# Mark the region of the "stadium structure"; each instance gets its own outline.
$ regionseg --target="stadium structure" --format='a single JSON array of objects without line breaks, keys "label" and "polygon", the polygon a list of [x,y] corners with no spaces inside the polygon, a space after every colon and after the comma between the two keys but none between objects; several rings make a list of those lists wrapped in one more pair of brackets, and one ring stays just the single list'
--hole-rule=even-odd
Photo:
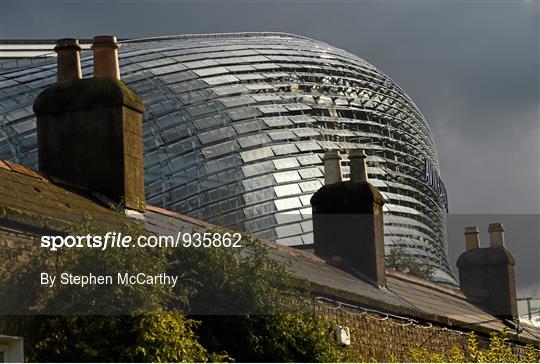
[{"label": "stadium structure", "polygon": [[[319,41],[285,33],[234,33],[175,36],[119,41],[121,79],[140,96],[146,105],[144,117],[145,183],[147,202],[210,222],[251,232],[261,237],[286,245],[309,249],[313,243],[310,198],[324,183],[322,157],[325,151],[340,150],[344,159],[344,172],[347,179],[347,156],[349,151],[363,149],[367,155],[369,178],[385,198],[385,243],[387,255],[393,247],[400,247],[435,269],[433,280],[452,285],[456,284],[447,255],[446,216],[448,205],[445,187],[441,179],[436,150],[428,124],[410,97],[383,72],[357,56]],[[53,50],[54,42],[37,41],[2,41],[0,53],[0,158],[37,168],[36,124],[32,104],[37,95],[56,80],[56,63]],[[83,77],[92,76],[92,57],[84,41],[81,56]]]}]

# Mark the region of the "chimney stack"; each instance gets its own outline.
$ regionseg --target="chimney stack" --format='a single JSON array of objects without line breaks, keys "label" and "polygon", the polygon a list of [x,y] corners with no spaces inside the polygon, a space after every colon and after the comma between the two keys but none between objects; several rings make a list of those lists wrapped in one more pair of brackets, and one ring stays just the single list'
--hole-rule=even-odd
[{"label": "chimney stack", "polygon": [[57,44],[54,49],[57,54],[57,83],[81,79],[82,75],[80,61],[80,54],[81,48],[77,39],[69,38],[65,38],[57,41]]},{"label": "chimney stack", "polygon": [[115,36],[102,35],[94,37],[92,46],[94,61],[94,78],[110,78],[120,80],[120,75],[118,57],[118,44]]},{"label": "chimney stack", "polygon": [[490,247],[480,248],[478,240],[478,229],[474,227],[465,229],[466,241],[466,251],[458,259],[457,264],[459,271],[461,289],[470,301],[482,307],[492,314],[507,319],[514,319],[518,316],[516,289],[514,269],[515,263],[514,259],[505,246],[503,234],[504,229],[500,223],[490,224],[488,231],[490,235]]},{"label": "chimney stack", "polygon": [[351,152],[351,175],[353,179],[349,181],[342,181],[334,176],[341,176],[340,172],[336,174],[336,164],[327,162],[332,159],[327,157],[338,153],[330,152],[325,154],[325,185],[315,193],[311,199],[313,214],[314,244],[315,254],[326,260],[329,264],[333,264],[358,276],[379,287],[386,285],[384,243],[384,227],[382,207],[384,203],[383,197],[375,187],[367,181],[365,162],[365,156],[361,151]]},{"label": "chimney stack", "polygon": [[469,250],[477,249],[480,247],[479,236],[479,232],[478,227],[474,226],[472,227],[466,227],[464,232],[465,236],[466,244],[466,251],[471,251]]},{"label": "chimney stack", "polygon": [[[72,78],[72,82],[64,82],[64,69],[72,70],[73,62],[66,68],[64,60],[74,59],[62,56],[61,52],[68,54],[79,54],[74,48],[78,40],[58,40],[59,59],[59,69],[58,82],[45,89],[37,98],[34,104],[34,111],[37,117],[38,159],[39,169],[59,182],[80,189],[104,195],[129,209],[145,211],[142,127],[142,116],[144,106],[140,98],[119,79],[116,38],[111,36],[94,37],[94,50],[97,74],[98,78],[86,79]],[[66,72],[72,77],[77,72]],[[71,47],[64,51],[66,43]]]}]

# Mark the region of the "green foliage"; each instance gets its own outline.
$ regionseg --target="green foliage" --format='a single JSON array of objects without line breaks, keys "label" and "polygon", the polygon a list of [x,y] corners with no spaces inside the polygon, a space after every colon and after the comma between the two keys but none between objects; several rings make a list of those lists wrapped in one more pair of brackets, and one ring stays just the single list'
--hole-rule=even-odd
[{"label": "green foliage", "polygon": [[433,353],[424,348],[413,348],[409,350],[410,357],[409,361],[414,362],[444,362],[446,361],[443,354],[439,353]]},{"label": "green foliage", "polygon": [[513,352],[512,348],[508,343],[509,339],[506,332],[500,333],[495,332],[491,334],[488,349],[482,349],[478,343],[478,339],[474,333],[469,334],[468,341],[469,356],[472,361],[479,362],[517,362],[519,357]]},{"label": "green foliage", "polygon": [[[180,300],[181,296],[174,294],[169,286],[165,285],[88,285],[77,289],[75,297],[73,287],[57,285],[55,295],[47,301],[50,307],[61,307],[66,312],[82,312],[86,314],[147,314],[158,312],[174,300]],[[147,249],[135,246],[130,248],[110,248],[103,250],[92,248],[66,249],[62,254],[57,272],[67,271],[75,275],[84,275],[90,272],[97,274],[115,276],[119,272],[143,272],[149,275],[159,274],[167,270],[167,258],[165,250],[159,249]],[[90,217],[85,217],[81,222],[70,230],[69,234],[75,236],[83,236],[88,234],[105,236],[111,229],[100,224]],[[134,240],[137,236],[148,235],[141,225],[124,219],[122,225],[115,228],[114,232],[119,233],[125,236],[131,236]]]},{"label": "green foliage", "polygon": [[459,347],[455,346],[454,345],[451,349],[450,353],[446,356],[446,360],[449,362],[456,363],[461,363],[467,361],[463,352]]},{"label": "green foliage", "polygon": [[[173,301],[180,301],[182,297],[174,294],[171,288],[165,285],[140,285],[90,284],[83,287],[59,284],[59,274],[66,272],[76,276],[90,274],[115,276],[119,272],[144,272],[151,275],[165,272],[167,268],[167,253],[161,249],[145,249],[140,247],[99,249],[85,246],[81,248],[72,248],[55,251],[46,251],[42,254],[33,257],[32,264],[19,265],[12,273],[12,282],[16,282],[20,288],[13,303],[28,308],[28,314],[111,314],[147,314],[158,311]],[[112,231],[127,236],[134,237],[147,234],[140,225],[122,218],[120,225],[112,227],[103,225],[86,215],[79,224],[71,226],[68,235],[76,236],[97,235],[103,236]],[[45,272],[57,276],[56,283],[53,287],[40,285],[40,272]],[[7,307],[2,307],[7,311],[15,311]],[[22,312],[18,307],[17,312]]]},{"label": "green foliage", "polygon": [[287,307],[292,300],[305,298],[293,286],[293,281],[286,265],[277,263],[268,256],[268,248],[251,235],[245,234],[241,242],[242,248],[207,248],[195,249],[178,247],[172,251],[168,270],[180,276],[182,283],[182,292],[176,293],[189,292],[189,307],[196,308],[196,312],[187,307],[188,312],[217,315],[228,314],[274,314]]},{"label": "green foliage", "polygon": [[390,254],[386,258],[386,267],[393,269],[400,272],[416,276],[417,277],[429,280],[431,279],[434,273],[434,268],[431,266],[417,259],[412,256],[402,247],[395,247],[391,249]]},{"label": "green foliage", "polygon": [[168,362],[193,361],[200,362],[208,360],[208,355],[206,351],[198,342],[193,332],[195,323],[182,315],[162,312],[164,313],[142,316],[72,316],[40,317],[34,318],[38,338],[29,354],[29,361],[66,361],[79,362],[83,361],[100,362],[106,361],[127,362]]},{"label": "green foliage", "polygon": [[525,362],[533,363],[540,361],[540,352],[531,345],[525,347],[521,357],[517,355],[516,351],[509,342],[509,338],[506,332],[500,333],[494,332],[490,335],[489,344],[485,348],[480,345],[478,338],[474,332],[468,334],[466,348],[463,350],[455,346],[447,353],[433,352],[423,348],[411,348],[403,361],[410,362],[450,362],[454,363],[469,362],[483,363],[486,362],[490,363]]},{"label": "green foliage", "polygon": [[539,349],[534,347],[532,344],[527,344],[525,347],[525,351],[524,355],[525,359],[521,361],[525,362],[530,363],[535,363],[540,362],[540,353]]},{"label": "green foliage", "polygon": [[193,330],[197,324],[192,320],[188,320],[182,313],[163,313],[150,316],[143,316],[131,330],[136,334],[137,340],[134,346],[128,346],[125,351],[126,357],[124,361],[147,362],[187,362],[195,362],[206,361],[210,358],[206,351],[198,341],[198,339]]},{"label": "green foliage", "polygon": [[[198,341],[194,331],[196,323],[179,313],[172,313],[163,311],[173,303],[182,302],[183,297],[176,294],[167,285],[89,285],[78,287],[57,284],[52,288],[41,287],[39,283],[39,272],[83,274],[93,273],[113,276],[118,272],[145,272],[149,274],[165,272],[167,268],[167,253],[160,249],[126,248],[111,248],[103,250],[86,247],[55,252],[54,263],[46,259],[33,261],[31,265],[22,266],[15,274],[15,278],[25,290],[16,302],[29,308],[26,316],[3,317],[0,323],[5,332],[12,332],[25,337],[26,351],[29,359],[36,361],[206,361],[210,357]],[[113,228],[101,225],[88,216],[70,229],[69,235],[104,235]],[[147,234],[140,225],[122,219],[123,225],[114,227],[114,231],[134,237]],[[34,315],[38,313],[53,313],[49,316]]]},{"label": "green foliage", "polygon": [[294,280],[286,264],[279,264],[269,256],[271,249],[249,234],[245,234],[241,242],[243,249],[175,249],[173,253],[174,259],[170,269],[180,274],[184,283],[192,293],[189,300],[190,307],[197,308],[196,312],[201,323],[197,330],[203,344],[210,352],[226,352],[237,361],[341,361],[349,359],[357,353],[353,350],[341,348],[337,346],[329,331],[329,324],[314,315],[311,297],[295,288]]},{"label": "green foliage", "polygon": [[342,348],[336,345],[335,341],[330,333],[328,323],[311,315],[287,314],[283,315],[266,317],[254,325],[257,335],[253,336],[249,343],[255,346],[254,353],[260,358],[273,362],[326,362],[361,361],[359,353],[352,348]]},{"label": "green foliage", "polygon": [[[329,323],[314,315],[311,298],[299,290],[286,264],[279,263],[269,255],[269,247],[248,234],[241,241],[243,248],[110,249],[100,250],[94,248],[68,249],[56,253],[54,267],[57,272],[68,271],[75,275],[93,272],[112,275],[118,272],[165,272],[179,276],[180,285],[173,289],[158,285],[109,286],[91,285],[76,289],[59,285],[52,289],[33,287],[25,302],[31,309],[28,313],[51,312],[77,313],[66,315],[13,317],[2,322],[9,332],[25,337],[28,359],[38,361],[300,361],[359,361],[357,352],[352,349],[339,347],[331,335]],[[70,235],[104,235],[110,228],[102,226],[90,218],[85,218],[80,224],[72,228]],[[36,281],[36,272],[51,270],[50,261],[45,260],[18,271],[18,278],[31,284]],[[113,230],[134,237],[147,233],[138,224],[126,222]]]}]

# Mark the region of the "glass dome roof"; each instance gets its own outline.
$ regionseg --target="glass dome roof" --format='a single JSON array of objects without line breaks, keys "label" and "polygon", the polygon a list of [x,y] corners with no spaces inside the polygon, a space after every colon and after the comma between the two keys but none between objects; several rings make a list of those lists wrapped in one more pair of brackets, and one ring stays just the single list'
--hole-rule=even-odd
[{"label": "glass dome roof", "polygon": [[[446,192],[441,180],[435,147],[426,121],[411,99],[387,76],[371,64],[352,54],[315,40],[283,33],[239,33],[231,34],[189,35],[121,41],[119,52],[122,80],[142,98],[147,108],[144,115],[145,177],[147,202],[214,223],[248,231],[286,245],[308,247],[313,243],[310,198],[323,182],[322,155],[324,151],[339,149],[346,159],[349,151],[362,148],[367,154],[369,179],[385,197],[385,241],[387,252],[394,246],[399,246],[435,268],[434,281],[456,284],[447,258],[446,233]],[[0,158],[37,168],[35,118],[31,104],[40,92],[55,81],[56,67],[55,57],[39,57],[0,62]],[[83,77],[92,77],[92,57],[86,49],[81,54]],[[345,160],[344,172],[347,178],[348,167]]]}]

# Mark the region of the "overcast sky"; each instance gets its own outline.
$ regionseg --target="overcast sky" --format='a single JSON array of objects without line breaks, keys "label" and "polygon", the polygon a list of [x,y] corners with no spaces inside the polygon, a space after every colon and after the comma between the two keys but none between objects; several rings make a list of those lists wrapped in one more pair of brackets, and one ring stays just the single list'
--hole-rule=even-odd
[{"label": "overcast sky", "polygon": [[[289,32],[317,39],[347,50],[374,64],[396,81],[413,99],[425,116],[432,130],[439,156],[443,178],[447,187],[451,214],[494,214],[488,217],[484,215],[450,218],[449,242],[451,256],[456,256],[463,248],[462,226],[483,223],[481,230],[486,231],[488,222],[501,220],[515,240],[509,244],[527,263],[527,272],[517,273],[521,291],[540,296],[538,213],[540,208],[539,48],[539,1],[386,1],[382,2],[264,1],[49,1],[1,0],[0,38],[60,38],[67,37],[90,38],[95,35],[110,34],[126,38],[195,33],[247,31],[272,31]],[[505,214],[530,214],[521,219]],[[518,235],[521,228],[528,228],[526,235]],[[518,228],[519,221],[528,221]]]}]

